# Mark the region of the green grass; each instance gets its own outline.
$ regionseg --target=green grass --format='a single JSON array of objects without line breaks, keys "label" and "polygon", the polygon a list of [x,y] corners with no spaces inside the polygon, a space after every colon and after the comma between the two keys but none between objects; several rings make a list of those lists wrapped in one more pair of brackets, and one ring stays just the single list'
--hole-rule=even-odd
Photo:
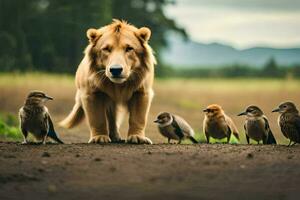
[{"label": "green grass", "polygon": [[57,84],[57,83],[62,84],[67,84],[71,83],[74,84],[74,75],[62,74],[50,74],[39,72],[31,72],[29,73],[0,73],[0,85],[2,86],[6,86],[27,85],[34,85],[37,83],[44,85],[44,84],[48,85]]},{"label": "green grass", "polygon": [[22,137],[20,130],[17,124],[18,124],[17,120],[15,116],[11,114],[2,114],[4,113],[0,114],[0,137],[6,140],[11,140],[16,141],[21,139]]},{"label": "green grass", "polygon": [[243,90],[252,91],[263,90],[267,87],[269,91],[276,90],[284,87],[285,89],[294,90],[298,88],[300,84],[300,79],[292,79],[266,78],[262,79],[256,78],[208,78],[190,79],[186,79],[170,78],[168,79],[157,79],[156,82],[163,86],[164,85],[169,86],[167,85],[172,85],[175,89],[178,85],[178,87],[182,87],[182,83],[183,85],[190,90],[197,89],[205,89],[209,86],[210,91],[218,91],[222,90],[231,91],[239,90],[243,87]]}]

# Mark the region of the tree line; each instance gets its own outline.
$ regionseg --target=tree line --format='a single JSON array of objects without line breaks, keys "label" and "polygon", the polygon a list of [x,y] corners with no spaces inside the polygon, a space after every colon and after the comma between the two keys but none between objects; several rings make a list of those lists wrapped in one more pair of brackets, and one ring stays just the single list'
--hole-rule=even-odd
[{"label": "tree line", "polygon": [[[12,72],[27,71],[37,71],[65,73],[74,73],[82,57],[82,53],[87,44],[86,30],[91,27],[97,28],[112,22],[113,18],[126,20],[131,23],[139,27],[147,25],[152,31],[150,43],[156,53],[156,56],[159,60],[161,50],[167,46],[167,36],[169,32],[175,32],[180,33],[183,37],[187,37],[185,30],[177,25],[173,19],[165,15],[164,11],[164,7],[175,2],[170,0],[85,0],[0,0],[0,71]],[[210,66],[204,68],[200,67],[189,69],[182,68],[177,70],[158,61],[159,65],[156,69],[157,76],[164,77],[239,77],[254,77],[258,76],[269,77],[283,77],[291,74],[298,77],[300,76],[300,66],[288,67],[279,67],[274,59],[271,59],[264,67],[260,69],[238,64],[214,68]]]},{"label": "tree line", "polygon": [[288,66],[283,66],[278,64],[274,58],[270,58],[263,66],[259,67],[254,67],[246,65],[240,64],[235,64],[223,66],[215,67],[217,66],[200,66],[192,68],[180,67],[182,68],[173,68],[170,66],[166,66],[160,69],[158,76],[164,77],[168,76],[169,77],[197,78],[206,78],[225,77],[229,78],[242,77],[265,78],[300,78],[300,64],[296,65]]},{"label": "tree line", "polygon": [[0,0],[0,71],[34,71],[59,72],[74,73],[82,57],[82,53],[87,43],[86,34],[86,30],[91,27],[97,28],[112,22],[112,18],[123,19],[139,27],[147,25],[152,31],[151,45],[156,52],[166,46],[166,33],[169,31],[174,31],[186,36],[185,30],[177,26],[174,20],[166,16],[163,11],[164,6],[173,2],[168,0],[89,0],[85,1],[81,0]]}]

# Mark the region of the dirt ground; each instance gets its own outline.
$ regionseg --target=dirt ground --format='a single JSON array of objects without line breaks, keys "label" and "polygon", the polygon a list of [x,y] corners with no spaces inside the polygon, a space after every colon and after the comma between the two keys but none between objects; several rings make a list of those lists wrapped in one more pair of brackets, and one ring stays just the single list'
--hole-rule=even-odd
[{"label": "dirt ground", "polygon": [[[0,200],[13,199],[152,199],[251,199],[299,199],[300,183],[300,145],[289,148],[285,146],[288,142],[281,134],[276,122],[278,116],[270,111],[282,101],[293,100],[298,106],[300,101],[299,81],[269,80],[160,80],[155,83],[154,89],[156,94],[149,115],[149,119],[146,130],[146,135],[153,141],[155,145],[130,145],[126,144],[88,145],[89,133],[85,122],[70,131],[57,126],[57,122],[64,118],[71,109],[74,102],[75,87],[73,78],[61,76],[52,76],[40,74],[34,75],[29,74],[22,76],[1,76],[0,81],[0,112],[16,114],[28,92],[33,89],[43,90],[56,99],[52,102],[47,103],[58,133],[66,145],[22,145],[0,140]],[[185,145],[166,145],[166,139],[161,137],[152,121],[160,111],[168,111],[182,116],[189,122],[196,132],[201,133],[203,116],[201,110],[211,103],[219,103],[233,119],[239,129],[242,140],[240,145],[213,144]],[[245,139],[243,131],[243,118],[235,116],[250,104],[256,104],[262,107],[269,119],[271,127],[280,146],[245,145]],[[124,123],[121,129],[122,138],[126,139],[127,123]]]},{"label": "dirt ground", "polygon": [[283,146],[241,145],[207,144],[189,145],[169,145],[165,144],[153,145],[130,145],[126,144],[92,145],[83,144],[51,145],[22,145],[14,143],[1,143],[0,144],[0,199],[143,199],[272,199],[299,199],[300,179],[300,145],[289,148]]}]

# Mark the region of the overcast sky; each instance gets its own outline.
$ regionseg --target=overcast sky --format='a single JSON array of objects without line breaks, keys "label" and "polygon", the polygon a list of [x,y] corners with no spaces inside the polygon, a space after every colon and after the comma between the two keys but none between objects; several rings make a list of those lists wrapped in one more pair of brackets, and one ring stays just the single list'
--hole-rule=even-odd
[{"label": "overcast sky", "polygon": [[178,2],[174,5],[169,5],[166,9],[166,15],[173,17],[177,21],[179,25],[185,28],[192,39],[196,41],[208,43],[213,42],[219,42],[232,45],[238,48],[244,48],[256,46],[285,47],[300,47],[300,0],[175,0]]}]

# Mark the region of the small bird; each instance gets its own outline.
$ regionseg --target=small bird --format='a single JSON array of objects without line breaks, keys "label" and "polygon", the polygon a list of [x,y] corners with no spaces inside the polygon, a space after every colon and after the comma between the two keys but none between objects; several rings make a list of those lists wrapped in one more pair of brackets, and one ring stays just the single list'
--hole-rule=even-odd
[{"label": "small bird", "polygon": [[203,131],[206,135],[207,143],[210,143],[210,137],[212,137],[216,139],[220,139],[227,138],[227,143],[229,143],[231,135],[232,133],[239,141],[239,134],[237,129],[231,118],[226,115],[221,106],[220,106],[216,104],[212,104],[207,107],[207,108],[202,111],[205,112],[205,117],[203,121]]},{"label": "small bird", "polygon": [[24,139],[23,144],[27,144],[27,137],[29,132],[33,134],[37,140],[42,140],[44,145],[48,136],[55,141],[59,143],[64,144],[58,137],[55,131],[50,115],[46,106],[44,106],[44,103],[49,100],[53,100],[53,98],[48,96],[44,93],[40,91],[31,91],[28,96],[26,100],[24,106],[20,108],[19,113],[20,123],[20,127],[23,134]]},{"label": "small bird", "polygon": [[246,120],[244,126],[247,142],[249,145],[251,139],[255,140],[258,144],[262,140],[264,145],[265,144],[276,144],[276,141],[272,132],[270,128],[269,123],[267,118],[259,107],[252,105],[247,107],[245,112],[240,113],[238,116],[241,116],[246,115]]},{"label": "small bird", "polygon": [[296,143],[300,143],[300,119],[299,112],[293,102],[285,102],[280,104],[278,108],[275,109],[271,112],[279,112],[280,114],[278,118],[278,123],[284,136],[290,140],[288,146],[291,146],[292,141],[293,142],[292,146],[296,144]]},{"label": "small bird", "polygon": [[180,141],[177,143],[180,144],[182,140],[186,138],[190,139],[193,143],[198,143],[194,136],[195,135],[194,131],[191,127],[184,119],[177,115],[172,114],[167,112],[161,112],[157,117],[157,119],[153,122],[158,124],[158,126],[160,133],[164,136],[168,138],[168,143],[170,143],[171,139]]}]

